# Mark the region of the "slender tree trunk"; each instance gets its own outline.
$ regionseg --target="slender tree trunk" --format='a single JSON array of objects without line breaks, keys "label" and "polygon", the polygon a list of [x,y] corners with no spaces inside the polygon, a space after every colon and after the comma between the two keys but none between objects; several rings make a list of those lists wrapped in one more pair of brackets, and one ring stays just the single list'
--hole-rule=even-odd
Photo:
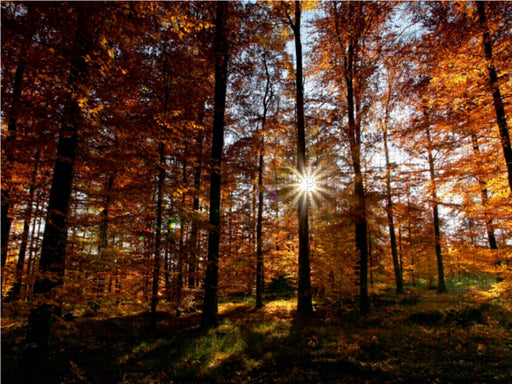
[{"label": "slender tree trunk", "polygon": [[263,308],[264,278],[264,267],[263,244],[262,222],[263,220],[263,192],[264,188],[263,185],[264,157],[264,147],[265,137],[264,135],[268,111],[273,95],[271,84],[270,72],[266,60],[264,63],[266,78],[265,93],[263,99],[263,113],[261,127],[259,155],[258,164],[258,201],[257,224],[256,232],[257,244],[256,271],[256,308]]},{"label": "slender tree trunk", "polygon": [[21,242],[16,269],[16,279],[12,288],[11,299],[16,300],[18,299],[21,291],[23,275],[23,270],[25,266],[25,259],[29,236],[30,224],[32,220],[35,189],[40,157],[40,150],[38,150],[35,157],[33,172],[31,176],[31,182],[29,190],[29,195],[26,208]]},{"label": "slender tree trunk", "polygon": [[[161,251],[162,235],[163,209],[163,198],[166,176],[166,158],[165,149],[166,131],[165,126],[162,126],[161,138],[159,146],[158,176],[157,181],[156,227],[155,232],[154,254],[152,278],[151,305],[150,327],[153,331],[156,327],[156,314],[159,298],[159,287],[160,273],[162,261]],[[162,111],[164,116],[167,114],[172,77],[166,43],[164,43],[163,49],[162,74],[162,78],[164,89],[164,93],[162,103]]]},{"label": "slender tree trunk", "polygon": [[437,262],[438,276],[438,293],[447,293],[445,282],[442,250],[441,245],[440,222],[438,208],[438,202],[435,172],[435,165],[432,150],[432,141],[428,121],[425,124],[428,143],[428,157],[431,185],[431,194],[433,214],[434,238],[435,250]]},{"label": "slender tree trunk", "polygon": [[360,282],[360,310],[363,315],[369,313],[368,286],[368,259],[367,236],[367,221],[366,200],[360,153],[361,147],[360,126],[356,123],[355,114],[353,78],[353,69],[354,51],[352,43],[349,43],[346,61],[346,72],[345,77],[347,89],[348,123],[350,147],[351,147],[351,155],[354,171],[355,178],[354,182],[355,194],[357,201],[354,218],[355,224],[355,236],[356,248],[359,254]]},{"label": "slender tree trunk", "polygon": [[[180,301],[184,283],[184,271],[185,261],[189,264],[190,255],[191,253],[189,247],[185,247],[185,228],[186,224],[182,214],[180,218],[180,234],[179,247],[178,272],[176,289],[176,293],[178,302]],[[182,171],[182,181],[184,186],[187,185],[188,180],[187,171],[188,143],[187,139],[185,143],[184,153],[184,157]],[[184,192],[182,195],[182,205],[184,208],[186,200],[186,196]]]},{"label": "slender tree trunk", "polygon": [[[198,282],[198,259],[197,255],[198,247],[198,231],[199,233],[198,223],[199,217],[195,216],[192,222],[191,231],[191,247],[189,265],[189,275],[188,284],[191,289],[196,286]],[[195,166],[194,179],[194,188],[193,211],[197,216],[199,213],[200,203],[199,199],[201,179],[201,172],[202,164],[201,160],[202,150],[202,144],[203,138],[202,135],[197,138],[198,148],[198,159]],[[203,119],[201,116],[201,123]]]},{"label": "slender tree trunk", "polygon": [[492,41],[487,23],[486,12],[485,10],[486,2],[482,1],[476,1],[479,16],[479,20],[483,30],[483,45],[485,58],[487,62],[487,66],[489,75],[489,85],[492,92],[493,101],[498,125],[503,152],[507,169],[509,186],[512,193],[512,150],[511,143],[503,101],[499,86],[497,72],[493,62]]},{"label": "slender tree trunk", "polygon": [[2,166],[1,201],[1,257],[2,277],[4,267],[7,259],[9,238],[11,223],[10,209],[11,207],[9,184],[10,184],[12,169],[14,158],[13,153],[17,130],[18,110],[20,103],[20,99],[22,88],[22,84],[24,72],[24,66],[17,65],[15,73],[13,88],[13,99],[8,124],[7,137],[2,149],[6,153],[5,158],[5,162]]},{"label": "slender tree trunk", "polygon": [[264,260],[262,248],[263,248],[262,226],[263,208],[263,177],[264,159],[263,150],[264,140],[262,136],[261,141],[261,147],[259,152],[258,171],[258,203],[257,214],[256,237],[257,241],[256,258],[256,308],[260,308],[263,307],[264,277]]},{"label": "slender tree trunk", "polygon": [[400,265],[398,254],[395,230],[394,225],[393,204],[392,200],[391,177],[391,165],[389,157],[387,126],[387,120],[383,129],[384,144],[386,167],[386,207],[388,224],[391,247],[393,264],[394,268],[396,287],[396,293],[404,293],[403,284],[402,271]]},{"label": "slender tree trunk", "polygon": [[29,323],[26,341],[27,348],[23,361],[25,365],[23,372],[26,382],[49,382],[49,359],[50,349],[49,340],[52,315],[60,312],[58,305],[50,304],[55,294],[55,289],[63,284],[66,250],[69,206],[72,189],[75,162],[78,144],[78,131],[82,121],[82,115],[78,102],[87,74],[88,56],[92,42],[87,29],[91,27],[91,15],[87,13],[88,7],[77,6],[77,27],[71,59],[71,66],[68,81],[69,92],[65,102],[58,143],[57,154],[51,187],[45,228],[43,238],[40,263],[39,267],[41,275],[36,281],[34,288],[34,293],[40,296],[40,300],[29,316]]},{"label": "slender tree trunk", "polygon": [[228,46],[226,21],[229,4],[223,1],[216,2],[215,35],[214,49],[215,55],[215,85],[214,108],[211,159],[210,192],[210,208],[207,267],[204,285],[205,291],[201,321],[202,328],[207,329],[217,326],[218,322],[218,261],[220,238],[221,169],[223,147],[224,141],[224,124],[228,70]]},{"label": "slender tree trunk", "polygon": [[[13,152],[16,145],[16,138],[18,127],[18,122],[19,110],[22,105],[21,98],[25,69],[24,62],[26,62],[25,52],[22,52],[22,58],[17,62],[12,89],[12,101],[7,112],[8,121],[6,138],[2,143],[2,156],[2,168],[1,197],[0,245],[1,265],[1,285],[4,281],[3,277],[4,267],[7,260],[9,244],[9,238],[12,221],[10,210],[14,202],[11,200],[10,191],[15,157]],[[22,39],[24,40],[21,46],[28,46],[37,28],[38,20],[40,16],[31,3],[26,4],[27,9],[24,24],[19,26],[23,32]]]},{"label": "slender tree trunk", "polygon": [[[298,287],[298,303],[297,310],[300,315],[309,315],[313,313],[310,268],[309,230],[308,217],[308,196],[305,195],[299,199],[298,208],[299,236],[299,249],[298,262],[299,266]],[[307,164],[305,136],[304,99],[303,74],[301,32],[301,5],[300,1],[295,1],[295,9],[294,24],[291,25],[294,33],[296,58],[296,102],[297,124],[297,166],[299,174],[305,176],[307,173]]]},{"label": "slender tree trunk", "polygon": [[[32,228],[27,266],[26,275],[31,281],[32,279],[33,271],[36,260],[36,255],[40,247],[40,242],[41,226],[44,218],[40,217],[36,217],[32,225]],[[38,197],[36,200],[36,212],[40,212],[43,211],[43,206],[42,197]],[[33,285],[27,285],[26,286],[27,298],[31,298],[33,293]]]},{"label": "slender tree trunk", "polygon": [[151,308],[151,313],[150,328],[154,330],[156,326],[156,314],[158,302],[159,286],[161,263],[162,259],[160,254],[161,252],[161,245],[162,235],[161,237],[163,210],[163,192],[166,175],[165,166],[166,157],[165,154],[165,146],[163,137],[159,147],[159,171],[157,183],[157,190],[156,221],[155,235],[154,256],[152,283]]},{"label": "slender tree trunk", "polygon": [[[100,212],[99,239],[98,250],[98,254],[101,259],[105,259],[108,246],[108,236],[109,216],[109,212],[111,200],[112,189],[114,180],[114,176],[110,175],[108,177],[104,187],[103,198],[103,205]],[[103,296],[105,289],[105,277],[101,275],[102,271],[97,271],[98,275],[96,279],[96,292],[97,298],[101,298]],[[100,305],[97,301],[95,305]]]},{"label": "slender tree trunk", "polygon": [[[494,231],[494,226],[491,218],[487,212],[485,212],[485,223],[488,240],[490,249],[494,250],[498,249],[497,243]],[[478,182],[480,186],[480,192],[483,209],[486,210],[489,201],[488,196],[487,184],[479,174],[478,178]],[[480,150],[477,137],[474,133],[471,135],[472,141],[474,154],[478,159],[480,156]]]},{"label": "slender tree trunk", "polygon": [[407,232],[408,236],[407,249],[408,249],[407,254],[410,255],[410,261],[412,276],[411,275],[412,284],[415,288],[416,284],[416,271],[415,267],[416,263],[415,258],[415,252],[411,252],[412,248],[412,227],[411,212],[410,191],[408,187],[407,194],[407,209],[408,217]]},{"label": "slender tree trunk", "polygon": [[100,234],[100,241],[98,247],[98,253],[102,259],[105,257],[105,251],[108,247],[108,236],[109,216],[109,212],[112,196],[112,189],[114,180],[114,176],[110,175],[107,180],[105,187],[103,201],[103,206],[101,211]]},{"label": "slender tree trunk", "polygon": [[[368,244],[366,200],[363,174],[361,164],[361,131],[360,122],[356,120],[356,110],[354,88],[354,45],[357,41],[352,38],[346,45],[341,38],[342,34],[341,29],[344,26],[339,25],[338,17],[335,17],[335,24],[336,32],[340,49],[345,53],[343,69],[346,88],[346,94],[348,125],[348,131],[351,156],[354,172],[354,190],[357,201],[354,213],[355,235],[356,250],[359,254],[360,296],[359,298],[360,310],[363,315],[369,313],[368,287]],[[349,2],[349,12],[352,12],[352,4]],[[337,13],[338,11],[334,5],[333,11]]]}]

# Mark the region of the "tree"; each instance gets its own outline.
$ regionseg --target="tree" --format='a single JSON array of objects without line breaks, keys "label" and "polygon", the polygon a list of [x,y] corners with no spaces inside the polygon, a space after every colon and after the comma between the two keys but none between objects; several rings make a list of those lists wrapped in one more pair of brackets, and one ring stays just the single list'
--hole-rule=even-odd
[{"label": "tree", "polygon": [[8,121],[6,136],[2,138],[2,161],[3,167],[1,193],[1,259],[2,277],[7,258],[9,243],[9,237],[12,220],[10,209],[13,205],[11,193],[12,174],[15,160],[15,145],[20,135],[18,127],[18,122],[22,105],[21,94],[24,87],[24,79],[27,65],[30,65],[32,39],[38,24],[37,13],[33,6],[28,5],[25,12],[18,12],[17,5],[9,4],[5,7],[14,7],[14,9],[2,9],[2,24],[8,24],[4,27],[3,38],[6,29],[14,35],[8,38],[17,39],[18,49],[13,49],[14,54],[9,59],[16,63],[10,95],[6,95],[2,88],[2,99],[10,99],[6,117]]},{"label": "tree", "polygon": [[84,88],[87,82],[88,56],[94,43],[93,36],[94,26],[91,19],[93,13],[91,9],[85,5],[81,4],[73,7],[74,15],[77,26],[72,46],[70,68],[67,86],[69,90],[65,103],[61,124],[57,154],[53,175],[39,267],[42,275],[36,281],[34,288],[34,293],[42,296],[41,301],[31,313],[29,321],[29,330],[27,334],[27,344],[31,346],[27,350],[25,362],[31,366],[27,372],[29,381],[34,382],[48,377],[49,341],[51,321],[51,316],[59,312],[58,306],[50,304],[56,288],[62,285],[65,265],[68,216],[75,162],[78,144],[78,134],[83,118],[79,100],[84,95]]},{"label": "tree", "polygon": [[351,164],[354,176],[354,197],[353,218],[355,230],[355,244],[359,259],[359,278],[360,292],[359,299],[361,313],[367,313],[369,309],[368,292],[368,222],[367,201],[363,168],[365,160],[362,156],[364,131],[363,126],[367,122],[368,112],[373,102],[373,82],[381,58],[383,46],[381,39],[385,22],[391,11],[391,5],[378,3],[348,2],[344,3],[330,2],[323,6],[327,16],[316,24],[322,38],[318,45],[322,53],[318,66],[324,70],[325,82],[336,86],[338,98],[336,107],[340,110],[338,121],[341,131],[341,136],[348,144]]},{"label": "tree", "polygon": [[[301,1],[295,1],[295,8],[293,21],[287,10],[289,25],[294,34],[296,67],[295,72],[296,96],[297,138],[297,169],[299,177],[304,178],[308,176],[308,163],[306,153],[304,103],[303,69],[302,58],[301,27]],[[300,315],[309,315],[313,313],[310,268],[309,228],[308,215],[308,196],[305,194],[299,198],[298,205],[299,239],[299,253],[298,258],[299,262],[298,285],[298,301],[297,310]]]},{"label": "tree", "polygon": [[430,130],[430,121],[428,115],[426,115],[424,124],[427,141],[428,162],[429,166],[431,200],[433,216],[434,243],[437,263],[438,275],[438,293],[447,293],[444,275],[443,259],[441,245],[440,219],[439,216],[439,203],[437,193],[436,175],[434,158],[433,155],[433,143]]},{"label": "tree", "polygon": [[216,3],[214,53],[215,69],[215,86],[214,109],[211,156],[210,185],[210,225],[208,241],[208,252],[206,274],[204,282],[205,293],[201,323],[202,329],[207,329],[217,325],[218,303],[218,263],[220,236],[221,170],[224,139],[224,124],[227,86],[228,80],[229,45],[227,35],[227,18],[229,14],[230,4],[221,1]]},{"label": "tree", "polygon": [[388,132],[390,121],[391,108],[393,107],[393,96],[395,92],[395,88],[396,74],[392,66],[388,65],[388,72],[385,76],[387,81],[387,87],[382,106],[384,109],[383,113],[384,117],[380,121],[382,132],[385,159],[386,173],[386,189],[385,193],[386,197],[386,211],[392,256],[394,272],[395,273],[396,293],[404,293],[403,282],[402,269],[399,258],[396,237],[395,229],[394,206],[392,198],[392,165],[390,161],[389,148],[388,142],[389,138]]},{"label": "tree", "polygon": [[[421,21],[425,32],[415,44],[416,57],[421,64],[417,70],[430,78],[427,92],[432,95],[428,103],[435,115],[435,131],[442,133],[449,156],[444,156],[449,165],[442,170],[443,174],[452,178],[448,182],[455,197],[464,201],[461,205],[451,205],[453,214],[471,225],[464,229],[475,241],[475,236],[486,233],[489,249],[494,250],[498,247],[496,234],[508,227],[507,199],[502,192],[504,188],[508,190],[509,176],[507,158],[509,150],[508,128],[503,130],[506,119],[498,118],[497,125],[492,122],[499,116],[506,117],[504,108],[500,108],[501,91],[507,92],[509,81],[505,76],[498,78],[496,70],[506,71],[509,67],[510,45],[510,5],[503,3],[490,4],[486,11],[486,5],[482,2],[461,3],[431,3],[419,6],[415,14],[415,19]],[[500,166],[501,162],[496,155],[501,149],[505,157],[505,167]],[[490,259],[495,259],[495,252],[490,252]],[[493,93],[493,103],[487,102]],[[496,31],[491,37],[490,30]],[[478,245],[484,245],[477,240]]]},{"label": "tree", "polygon": [[489,85],[492,92],[493,103],[496,115],[504,157],[507,169],[509,186],[512,193],[512,150],[506,115],[504,107],[504,103],[501,94],[496,67],[493,61],[493,44],[491,35],[487,24],[486,7],[485,2],[476,1],[479,19],[483,33],[483,49],[489,75]]}]

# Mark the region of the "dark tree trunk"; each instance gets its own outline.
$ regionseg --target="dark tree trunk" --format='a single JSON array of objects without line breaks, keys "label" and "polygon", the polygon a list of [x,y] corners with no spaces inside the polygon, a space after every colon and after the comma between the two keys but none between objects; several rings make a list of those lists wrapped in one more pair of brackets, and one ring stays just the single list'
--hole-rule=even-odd
[{"label": "dark tree trunk", "polygon": [[[198,282],[198,259],[197,255],[198,247],[198,235],[199,231],[198,224],[199,217],[197,216],[192,220],[190,240],[191,241],[189,267],[189,273],[188,284],[190,289],[196,286]],[[201,135],[197,138],[198,150],[198,159],[195,166],[194,177],[194,187],[193,210],[195,214],[199,214],[200,202],[199,198],[200,190],[202,161],[201,163],[203,135]],[[203,118],[201,117],[201,122],[203,122]]]},{"label": "dark tree trunk", "polygon": [[[178,264],[178,272],[176,284],[176,299],[180,302],[182,293],[184,280],[184,271],[185,261],[189,262],[191,252],[185,245],[185,228],[186,224],[182,215],[180,218],[180,236],[179,241]],[[188,140],[185,141],[184,155],[182,167],[182,179],[183,185],[187,185],[188,180],[187,171],[187,159],[189,150],[188,147]],[[186,200],[186,196],[184,192],[182,195],[182,205],[184,208]]]},{"label": "dark tree trunk", "polygon": [[224,139],[224,125],[228,68],[228,48],[226,19],[229,6],[228,2],[220,1],[216,3],[215,36],[214,49],[215,57],[215,84],[214,107],[211,160],[210,193],[210,208],[207,267],[204,285],[205,291],[201,321],[201,328],[206,329],[214,327],[218,324],[218,261],[220,237],[221,168]]},{"label": "dark tree trunk", "polygon": [[428,120],[425,124],[428,143],[428,157],[431,185],[431,194],[433,214],[434,238],[435,250],[437,262],[438,276],[438,293],[445,293],[447,292],[445,283],[442,250],[441,245],[440,222],[438,208],[438,203],[436,182],[435,173],[435,167],[434,158],[432,152],[432,142]]},{"label": "dark tree trunk", "polygon": [[[308,196],[305,195],[299,199],[298,208],[299,236],[299,251],[298,262],[299,266],[298,287],[298,305],[297,310],[300,315],[309,315],[313,313],[310,268],[310,260],[308,212]],[[294,33],[296,58],[296,102],[297,124],[297,166],[299,175],[307,175],[307,165],[305,135],[304,100],[303,75],[301,32],[301,6],[300,1],[295,1],[295,12],[294,23],[292,27]]]},{"label": "dark tree trunk", "polygon": [[87,77],[88,56],[92,42],[89,32],[91,25],[91,15],[87,13],[88,6],[77,6],[77,27],[72,54],[68,85],[69,92],[65,102],[58,143],[57,153],[50,193],[39,268],[41,273],[34,286],[34,294],[39,296],[39,303],[30,315],[26,341],[27,349],[23,361],[25,365],[23,373],[27,382],[48,382],[49,372],[49,341],[52,316],[61,312],[58,305],[50,304],[55,294],[54,289],[62,285],[65,266],[68,212],[72,189],[75,162],[78,144],[78,131],[82,121],[82,116],[78,101]]},{"label": "dark tree trunk", "polygon": [[367,314],[369,310],[368,289],[368,255],[366,198],[365,194],[360,152],[361,148],[361,129],[355,118],[354,92],[353,83],[353,71],[354,51],[352,43],[349,43],[345,66],[345,78],[347,87],[348,125],[350,147],[355,179],[354,182],[355,195],[357,200],[357,204],[354,215],[355,227],[355,237],[356,249],[359,254],[360,282],[360,310],[362,314]]},{"label": "dark tree trunk", "polygon": [[161,237],[163,209],[163,192],[166,174],[165,167],[165,145],[162,138],[159,150],[159,171],[157,183],[157,196],[155,234],[154,257],[152,284],[151,307],[151,321],[150,325],[151,329],[155,329],[156,325],[156,314],[158,302],[159,284],[161,264],[161,243],[162,235]]},{"label": "dark tree trunk", "polygon": [[[392,200],[391,177],[391,164],[389,158],[387,127],[385,125],[383,134],[386,166],[386,207],[390,240],[395,277],[396,287],[396,293],[404,293],[403,284],[402,272],[398,253],[396,237],[394,225],[393,204]],[[385,123],[387,126],[387,118]]]},{"label": "dark tree trunk", "polygon": [[[103,206],[101,207],[100,214],[99,236],[98,253],[99,257],[103,259],[107,256],[106,251],[108,247],[108,238],[109,216],[109,212],[111,200],[112,189],[114,180],[114,176],[110,175],[108,177],[104,187],[103,198]],[[105,278],[101,273],[103,271],[97,271],[99,273],[96,279],[95,289],[97,298],[101,298],[104,294],[106,285]],[[95,305],[99,305],[98,301]]]},{"label": "dark tree trunk", "polygon": [[[497,243],[494,231],[494,226],[491,218],[487,212],[485,214],[485,222],[487,235],[490,249],[494,250],[498,249]],[[480,186],[480,192],[482,203],[484,210],[486,210],[489,201],[488,196],[487,184],[479,174],[478,178],[478,182]],[[473,134],[471,136],[472,138],[473,150],[477,159],[480,155],[480,149],[478,143],[477,135]]]},{"label": "dark tree trunk", "polygon": [[24,67],[21,65],[17,65],[15,73],[12,96],[13,99],[11,107],[6,140],[2,149],[6,153],[5,158],[5,162],[2,166],[1,201],[1,260],[2,274],[7,259],[9,238],[11,223],[10,210],[11,206],[9,186],[11,178],[12,168],[14,159],[13,158],[14,143],[16,139],[18,114],[18,108],[20,104],[20,99],[22,88],[22,84],[24,72]]},{"label": "dark tree trunk", "polygon": [[480,21],[483,31],[483,45],[485,58],[487,62],[487,66],[489,75],[489,83],[492,94],[493,100],[500,136],[504,156],[507,169],[509,186],[511,193],[512,191],[512,150],[511,143],[503,101],[500,91],[498,80],[497,72],[493,62],[492,41],[487,23],[485,7],[486,2],[482,1],[476,1]]},{"label": "dark tree trunk", "polygon": [[[348,125],[348,132],[351,156],[354,173],[354,191],[357,203],[354,212],[355,236],[356,250],[359,255],[359,276],[360,294],[359,298],[360,310],[363,315],[369,313],[368,287],[368,243],[367,220],[366,199],[363,174],[361,164],[361,131],[360,122],[356,120],[356,109],[354,89],[354,45],[358,42],[352,36],[346,45],[341,38],[343,26],[339,22],[337,15],[335,18],[335,26],[340,49],[345,53],[343,67],[344,76],[346,87],[346,94]],[[352,4],[349,2],[349,12],[352,12]],[[334,5],[333,10],[337,13],[338,11]]]},{"label": "dark tree trunk", "polygon": [[[152,280],[150,329],[156,329],[156,314],[159,298],[159,287],[160,273],[162,261],[161,251],[162,235],[163,209],[163,199],[166,176],[166,156],[165,151],[166,129],[164,125],[162,128],[159,149],[157,188],[156,221]],[[169,59],[166,45],[164,42],[162,60],[162,78],[164,89],[164,93],[162,103],[162,110],[164,117],[167,113],[169,100],[170,98],[170,89],[172,80]]]},{"label": "dark tree trunk", "polygon": [[101,219],[99,232],[100,232],[100,240],[98,248],[98,253],[102,259],[105,257],[105,251],[108,247],[108,236],[109,216],[109,212],[112,196],[112,189],[114,180],[114,176],[110,175],[107,180],[105,187],[103,201],[103,206],[101,212]]},{"label": "dark tree trunk", "polygon": [[23,275],[23,271],[25,264],[26,253],[28,242],[30,226],[32,219],[35,190],[40,156],[40,150],[37,151],[34,161],[34,168],[31,177],[31,182],[29,190],[29,196],[25,213],[23,230],[16,268],[16,279],[8,298],[14,300],[18,299],[21,291]]},{"label": "dark tree trunk", "polygon": [[264,62],[266,78],[265,93],[263,99],[263,113],[261,126],[259,155],[258,164],[258,208],[257,217],[256,238],[257,244],[256,267],[256,308],[260,308],[263,307],[264,280],[264,266],[263,243],[262,223],[263,219],[263,173],[265,164],[264,163],[264,135],[267,116],[268,111],[273,95],[271,84],[271,80],[267,62]]},{"label": "dark tree trunk", "polygon": [[263,245],[262,228],[263,206],[263,174],[264,160],[263,149],[264,141],[262,137],[261,142],[261,147],[259,152],[258,171],[258,201],[257,214],[256,237],[257,246],[256,255],[256,308],[263,308],[264,277],[264,261],[262,249]]}]

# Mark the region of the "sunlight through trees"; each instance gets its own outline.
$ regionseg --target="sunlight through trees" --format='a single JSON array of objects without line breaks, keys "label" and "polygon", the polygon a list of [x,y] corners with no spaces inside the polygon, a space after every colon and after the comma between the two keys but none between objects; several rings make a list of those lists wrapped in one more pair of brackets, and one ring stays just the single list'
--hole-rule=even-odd
[{"label": "sunlight through trees", "polygon": [[3,1],[2,6],[2,306],[27,320],[27,382],[49,374],[53,326],[64,318],[99,313],[105,308],[126,306],[150,313],[151,329],[156,330],[162,311],[177,316],[198,311],[205,331],[219,325],[219,302],[234,296],[254,297],[257,309],[282,294],[294,296],[298,314],[312,316],[319,301],[353,306],[362,314],[371,316],[374,296],[392,290],[401,295],[421,287],[452,294],[461,279],[486,279],[495,298],[512,298],[512,157],[510,135],[512,80],[512,2],[257,1],[253,2],[40,2]]}]

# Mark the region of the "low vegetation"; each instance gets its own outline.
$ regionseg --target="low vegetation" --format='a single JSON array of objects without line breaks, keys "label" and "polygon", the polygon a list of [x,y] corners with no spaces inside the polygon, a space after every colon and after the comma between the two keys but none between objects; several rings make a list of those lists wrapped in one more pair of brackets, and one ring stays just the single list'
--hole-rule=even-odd
[{"label": "low vegetation", "polygon": [[[404,295],[384,294],[373,296],[371,315],[361,316],[356,307],[324,301],[316,301],[314,317],[297,318],[295,298],[275,299],[257,311],[251,298],[238,298],[220,303],[220,326],[203,333],[199,328],[200,319],[197,313],[185,314],[177,318],[164,311],[160,312],[155,332],[148,331],[149,317],[147,312],[108,318],[101,311],[95,316],[83,316],[61,322],[54,328],[52,362],[56,382],[63,383],[503,383],[512,381],[512,307],[507,302],[468,294],[451,294],[437,295],[431,291],[421,290]],[[3,322],[3,379],[5,383],[18,383],[16,369],[21,358],[24,327],[5,318]],[[415,302],[406,300],[411,297],[416,297]]]}]

